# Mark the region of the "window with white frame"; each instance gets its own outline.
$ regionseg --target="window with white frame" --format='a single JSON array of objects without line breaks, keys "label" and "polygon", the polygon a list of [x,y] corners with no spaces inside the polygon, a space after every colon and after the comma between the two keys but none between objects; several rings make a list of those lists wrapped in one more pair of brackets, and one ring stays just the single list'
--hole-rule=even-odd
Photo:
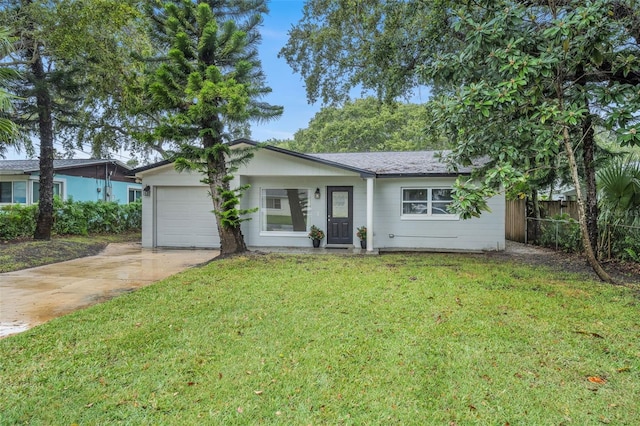
[{"label": "window with white frame", "polygon": [[[32,181],[32,203],[36,203],[39,202],[40,196],[40,190],[39,192],[40,183],[37,181]],[[62,182],[54,182],[53,187],[53,192],[54,196],[62,196],[63,192]]]},{"label": "window with white frame", "polygon": [[307,219],[309,196],[309,189],[263,189],[261,192],[261,231],[266,232],[307,232]]},{"label": "window with white frame", "polygon": [[142,189],[140,188],[135,188],[129,187],[128,190],[128,201],[129,203],[133,203],[141,199],[142,197]]},{"label": "window with white frame", "polygon": [[452,189],[448,188],[433,188],[426,187],[422,188],[402,188],[402,216],[408,218],[456,218],[458,216],[448,211],[448,207],[452,202]]},{"label": "window with white frame", "polygon": [[26,205],[27,199],[27,181],[10,181],[8,182],[0,182],[0,203],[15,204],[21,203]]}]

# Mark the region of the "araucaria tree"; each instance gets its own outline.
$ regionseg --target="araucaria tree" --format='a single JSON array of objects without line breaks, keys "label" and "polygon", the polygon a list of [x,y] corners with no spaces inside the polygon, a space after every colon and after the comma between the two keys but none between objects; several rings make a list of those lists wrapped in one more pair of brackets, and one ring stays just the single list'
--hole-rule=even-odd
[{"label": "araucaria tree", "polygon": [[246,160],[247,156],[230,150],[227,142],[234,129],[249,122],[275,118],[282,113],[282,108],[259,101],[270,89],[266,87],[256,47],[260,39],[258,28],[262,21],[262,15],[267,12],[266,0],[195,1],[181,0],[156,4],[149,12],[154,26],[154,41],[167,54],[148,63],[155,67],[146,87],[148,113],[163,112],[162,118],[154,133],[180,142],[180,150],[174,155],[177,169],[196,170],[204,175],[203,182],[209,185],[221,243],[221,254],[226,255],[247,251],[240,226],[244,212],[238,209],[239,196],[244,188],[231,188],[232,174],[238,161]]},{"label": "araucaria tree", "polygon": [[[319,1],[312,0],[306,5],[304,21],[292,30],[290,43],[282,52],[307,79],[311,93],[325,96],[341,86],[325,81],[318,72],[325,63],[336,64],[318,41],[330,46],[333,26],[350,24],[330,18],[330,14],[350,15],[343,10],[350,7],[355,35],[350,38],[348,46],[356,45],[353,53],[338,55],[337,66],[360,70],[373,68],[377,62],[383,70],[376,73],[382,77],[377,88],[393,95],[411,86],[414,81],[431,84],[437,95],[430,105],[435,118],[430,127],[449,136],[456,147],[449,158],[454,166],[483,156],[490,161],[478,170],[473,181],[460,181],[456,188],[455,207],[465,217],[477,215],[486,207],[485,198],[506,187],[534,178],[539,180],[542,171],[556,168],[561,155],[570,167],[580,206],[580,222],[586,257],[598,275],[607,282],[612,280],[598,262],[593,249],[597,240],[597,208],[594,127],[598,125],[615,132],[620,144],[640,144],[640,10],[633,0],[532,0],[457,0],[365,2],[356,6],[341,5],[321,10]],[[419,31],[412,30],[420,15],[424,28]],[[346,83],[352,84],[360,78],[357,70]],[[311,56],[315,61],[304,61]]]}]

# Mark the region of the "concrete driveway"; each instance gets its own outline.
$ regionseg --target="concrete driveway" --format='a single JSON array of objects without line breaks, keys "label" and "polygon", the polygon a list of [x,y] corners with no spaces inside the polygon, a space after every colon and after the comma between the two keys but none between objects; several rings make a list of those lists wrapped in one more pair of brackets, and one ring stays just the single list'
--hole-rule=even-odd
[{"label": "concrete driveway", "polygon": [[213,250],[194,250],[142,249],[139,243],[116,243],[110,245],[99,255],[19,271],[0,274],[0,337],[23,331],[54,318],[134,290],[216,257],[220,252]]}]

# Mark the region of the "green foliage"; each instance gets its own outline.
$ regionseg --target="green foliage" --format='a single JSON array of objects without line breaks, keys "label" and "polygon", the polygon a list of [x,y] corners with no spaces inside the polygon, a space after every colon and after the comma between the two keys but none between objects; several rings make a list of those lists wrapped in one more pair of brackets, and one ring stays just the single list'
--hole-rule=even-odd
[{"label": "green foliage", "polygon": [[[18,126],[8,117],[13,109],[12,102],[16,97],[6,89],[10,81],[18,76],[16,70],[4,66],[0,66],[0,158],[3,156],[6,146],[11,144],[17,139],[18,133]],[[13,49],[10,36],[6,28],[0,26],[0,58],[9,54]]]},{"label": "green foliage", "polygon": [[314,240],[321,240],[325,237],[324,231],[321,230],[321,229],[314,225],[312,225],[310,229],[310,231],[308,235],[308,238]]},{"label": "green foliage", "polygon": [[451,41],[445,37],[448,21],[445,11],[449,10],[451,2],[439,0],[427,1],[419,0],[382,2],[373,0],[359,1],[342,1],[310,0],[305,2],[302,20],[289,30],[289,40],[280,53],[295,72],[300,73],[305,82],[308,101],[314,102],[320,100],[325,104],[341,103],[349,98],[353,89],[372,92],[380,99],[389,102],[410,95],[415,88],[422,84],[416,72],[417,67],[431,61],[434,53],[444,50]]},{"label": "green foliage", "polygon": [[36,205],[27,206],[19,204],[14,205],[4,206],[0,209],[0,240],[10,240],[26,238],[32,236],[35,229],[35,225],[38,212]]},{"label": "green foliage", "polygon": [[569,216],[566,212],[560,215],[556,215],[547,220],[543,220],[540,226],[541,235],[539,241],[540,245],[565,251],[578,253],[582,251],[582,244],[579,225],[577,221]]},{"label": "green foliage", "polygon": [[[304,77],[309,98],[332,102],[348,99],[350,90],[358,85],[373,90],[387,100],[408,94],[421,84],[431,84],[437,96],[429,105],[434,118],[426,123],[428,133],[445,135],[455,147],[453,155],[449,156],[452,167],[470,164],[474,159],[483,158],[489,161],[476,174],[477,184],[494,191],[507,190],[526,181],[546,182],[554,179],[556,169],[563,164],[563,129],[568,129],[570,141],[578,150],[594,123],[612,131],[620,144],[640,144],[640,73],[637,66],[640,55],[637,8],[633,0],[610,1],[516,2],[510,0],[471,2],[452,0],[389,2],[331,2],[312,0],[306,3],[302,20],[291,29],[289,41],[281,53],[296,72]],[[494,174],[504,180],[492,179],[488,172],[512,166],[514,172]],[[470,205],[468,216],[473,216],[483,207]],[[493,191],[483,191],[484,197]]]},{"label": "green foliage", "polygon": [[393,105],[383,104],[373,97],[346,102],[342,107],[330,106],[322,108],[311,120],[307,128],[296,132],[293,140],[282,146],[295,151],[307,153],[327,152],[405,151],[447,148],[446,139],[434,134],[428,134],[424,132],[425,125],[430,119],[427,109],[423,106],[415,104],[394,103]]},{"label": "green foliage", "polygon": [[258,27],[267,8],[264,0],[247,2],[229,1],[168,2],[160,7],[151,7],[147,9],[152,27],[152,38],[161,49],[159,57],[148,58],[149,70],[143,90],[146,100],[140,111],[158,118],[155,128],[145,136],[148,141],[170,138],[180,146],[173,156],[177,170],[195,170],[203,175],[202,181],[209,185],[221,236],[221,249],[224,255],[246,249],[240,229],[241,215],[251,211],[238,209],[239,197],[245,188],[232,189],[229,184],[236,166],[250,158],[250,153],[232,150],[226,144],[237,131],[252,121],[273,119],[282,113],[282,108],[262,102],[261,98],[269,93],[257,54],[257,45],[260,40]]},{"label": "green foliage", "polygon": [[[128,144],[128,120],[121,115],[127,110],[123,106],[129,102],[131,94],[125,91],[125,84],[138,70],[130,52],[145,51],[149,46],[142,30],[143,23],[138,10],[141,2],[134,0],[89,0],[85,1],[63,0],[54,2],[38,1],[6,0],[0,10],[0,19],[8,28],[10,36],[16,39],[15,52],[0,52],[0,58],[4,58],[16,74],[12,79],[10,92],[21,97],[14,104],[16,110],[15,119],[25,133],[22,143],[30,144],[30,137],[42,138],[39,120],[47,107],[54,118],[51,130],[56,140],[67,150],[89,145],[93,153],[98,157],[109,149],[117,149]],[[37,58],[46,65],[39,69]]]},{"label": "green foliage", "polygon": [[[117,234],[141,229],[142,210],[140,201],[127,204],[120,204],[113,202],[76,202],[72,200],[63,201],[55,196],[54,203],[54,223],[53,232],[60,235],[83,235],[99,233],[110,233]],[[0,240],[13,240],[32,236],[36,225],[38,206],[34,205],[29,206],[14,205],[3,207],[0,211]]]},{"label": "green foliage", "polygon": [[603,232],[604,241],[602,249],[606,255],[608,257],[625,261],[640,262],[640,226],[633,227],[617,224],[619,225],[604,225],[605,232]]},{"label": "green foliage", "polygon": [[615,158],[605,167],[598,172],[597,177],[600,196],[600,204],[602,219],[611,222],[621,222],[629,225],[640,224],[640,158],[636,158],[632,156]]}]

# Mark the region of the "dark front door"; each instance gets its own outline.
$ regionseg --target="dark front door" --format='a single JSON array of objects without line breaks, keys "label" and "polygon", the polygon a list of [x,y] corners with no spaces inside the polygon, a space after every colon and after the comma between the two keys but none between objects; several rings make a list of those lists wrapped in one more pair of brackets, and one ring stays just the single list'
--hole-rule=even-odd
[{"label": "dark front door", "polygon": [[353,244],[353,187],[349,186],[332,186],[327,188],[327,211],[328,215],[327,222],[327,244]]}]

